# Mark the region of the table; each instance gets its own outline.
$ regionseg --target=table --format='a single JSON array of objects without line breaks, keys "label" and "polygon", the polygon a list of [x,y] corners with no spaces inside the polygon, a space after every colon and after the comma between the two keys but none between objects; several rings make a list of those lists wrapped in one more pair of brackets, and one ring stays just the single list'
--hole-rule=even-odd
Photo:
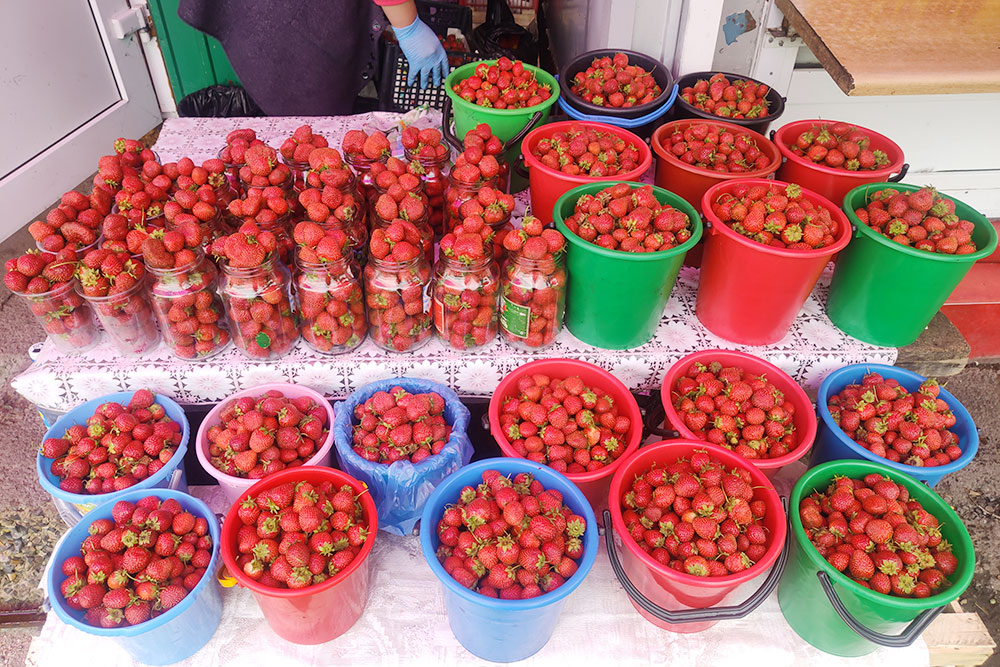
[{"label": "table", "polygon": [[[461,646],[450,632],[440,585],[425,562],[416,536],[395,536],[379,532],[374,546],[370,595],[365,612],[353,628],[334,641],[315,646],[298,646],[281,640],[268,628],[250,592],[237,588],[223,589],[223,619],[214,636],[196,655],[178,664],[193,667],[217,667],[225,665],[495,665],[474,657]],[[784,621],[774,592],[758,609],[743,619],[721,623],[705,631],[687,635],[662,630],[640,618],[614,576],[602,541],[594,568],[580,587],[569,597],[550,642],[538,653],[519,665],[650,665],[654,664],[699,665],[732,664],[738,654],[739,664],[772,667],[794,666],[911,667],[928,664],[927,646],[922,639],[906,649],[880,649],[863,658],[843,659],[823,653],[800,639]],[[66,626],[51,611],[38,638],[33,640],[26,663],[31,667],[44,667],[72,664],[78,667],[115,667],[136,664],[114,643]],[[193,494],[202,498],[215,511],[225,511],[225,502],[217,486],[190,488]]]},{"label": "table", "polygon": [[[846,364],[862,362],[894,364],[897,349],[875,347],[853,339],[834,327],[823,310],[832,270],[828,267],[785,338],[773,345],[758,347],[734,345],[708,332],[695,317],[698,269],[683,267],[652,342],[627,351],[600,350],[581,342],[565,329],[550,348],[538,353],[521,353],[498,339],[480,350],[466,353],[453,351],[435,339],[419,351],[399,354],[382,351],[370,339],[351,354],[328,357],[313,352],[302,340],[281,360],[264,362],[248,359],[233,347],[208,361],[194,362],[174,359],[163,344],[139,358],[121,357],[107,340],[82,355],[62,355],[48,341],[33,364],[11,382],[15,390],[45,411],[64,412],[82,402],[108,393],[146,387],[186,405],[210,405],[241,389],[269,382],[292,382],[307,385],[332,398],[342,398],[367,382],[397,376],[423,377],[449,385],[464,397],[488,397],[509,371],[536,358],[571,357],[594,363],[612,372],[633,391],[657,390],[669,365],[692,351],[713,348],[736,349],[764,358],[789,373],[813,395],[825,374]],[[215,156],[227,133],[237,127],[251,127],[273,146],[307,121],[336,147],[347,128],[387,129],[398,125],[401,115],[379,112],[353,117],[284,117],[221,119],[182,118],[165,120],[154,148],[164,162],[189,155],[196,163]],[[439,126],[440,116],[433,110],[413,119],[418,126]],[[528,204],[526,193],[518,195],[514,218],[519,220]]]}]

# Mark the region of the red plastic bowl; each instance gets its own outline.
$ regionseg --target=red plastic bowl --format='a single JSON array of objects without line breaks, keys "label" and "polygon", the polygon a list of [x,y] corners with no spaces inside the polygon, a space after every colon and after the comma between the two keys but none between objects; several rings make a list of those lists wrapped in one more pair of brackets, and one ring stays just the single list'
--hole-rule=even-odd
[{"label": "red plastic bowl", "polygon": [[[789,147],[801,133],[824,124],[832,124],[839,121],[815,119],[807,119],[786,124],[772,134],[773,141],[785,160],[775,176],[780,180],[797,183],[840,205],[848,191],[860,185],[902,179],[908,168],[904,163],[904,156],[901,148],[886,136],[860,126],[852,124],[855,128],[868,134],[871,139],[871,149],[884,151],[889,160],[889,166],[867,171],[850,171],[818,164],[792,152]],[[889,178],[897,172],[896,178]]]},{"label": "red plastic bowl", "polygon": [[[656,163],[655,184],[677,194],[693,205],[696,209],[700,207],[705,191],[719,183],[738,179],[771,177],[781,165],[781,154],[777,146],[763,135],[743,127],[720,121],[693,119],[688,118],[667,123],[659,127],[653,134],[651,140],[652,148],[657,157]],[[753,139],[760,150],[768,155],[771,164],[765,169],[741,173],[722,173],[690,165],[684,162],[669,150],[669,137],[676,129],[685,130],[691,126],[700,124],[730,132],[737,136],[746,135]]]},{"label": "red plastic bowl", "polygon": [[[374,501],[362,483],[341,471],[324,467],[305,466],[280,471],[261,480],[244,492],[229,510],[222,528],[221,551],[226,568],[239,584],[252,592],[268,624],[277,635],[292,643],[310,645],[328,642],[343,634],[355,624],[364,610],[369,592],[371,553],[378,529],[378,519]],[[358,555],[343,571],[319,584],[300,589],[280,589],[262,585],[249,577],[237,565],[237,533],[242,523],[238,516],[239,506],[246,498],[286,482],[308,481],[313,484],[329,481],[338,487],[347,484],[358,494],[364,518],[369,527],[369,536]]]},{"label": "red plastic bowl", "polygon": [[[553,209],[556,202],[564,193],[580,185],[606,180],[625,181],[638,181],[645,174],[652,162],[652,154],[645,142],[632,132],[618,127],[601,123],[574,120],[546,124],[531,131],[525,138],[522,144],[522,151],[525,162],[529,168],[529,182],[532,214],[546,224],[551,223],[553,219]],[[639,163],[636,169],[609,177],[595,177],[570,175],[543,165],[539,159],[531,152],[541,139],[548,138],[560,131],[565,131],[574,125],[593,129],[614,135],[637,147],[639,152]]]},{"label": "red plastic bowl", "polygon": [[717,184],[704,193],[702,204],[704,219],[712,224],[706,233],[696,306],[696,315],[706,328],[729,341],[746,345],[767,345],[782,340],[829,261],[847,245],[852,235],[851,223],[838,205],[805,188],[801,189],[805,198],[828,209],[839,224],[838,237],[831,246],[813,250],[795,250],[768,246],[741,235],[720,221],[711,208],[711,203],[740,184],[786,187],[788,183],[776,180],[756,179],[740,179]]},{"label": "red plastic bowl", "polygon": [[596,515],[606,508],[608,489],[615,471],[637,450],[642,439],[642,419],[638,404],[626,386],[610,373],[595,365],[572,359],[544,359],[531,362],[515,369],[502,380],[493,394],[489,403],[488,414],[491,433],[506,457],[522,458],[511,445],[501,427],[499,419],[500,409],[504,398],[515,395],[518,380],[527,374],[543,374],[560,380],[577,374],[588,386],[599,388],[611,396],[617,406],[630,420],[631,426],[627,434],[626,446],[620,457],[610,464],[595,471],[580,473],[565,473],[567,477],[578,486],[590,502]]},{"label": "red plastic bowl", "polygon": [[740,459],[752,464],[771,478],[785,466],[799,460],[811,450],[817,431],[817,419],[812,403],[800,385],[790,376],[779,368],[755,356],[733,350],[703,350],[683,357],[668,368],[661,386],[661,400],[667,420],[671,427],[679,432],[682,438],[697,441],[697,437],[684,423],[683,419],[674,407],[674,389],[677,379],[683,375],[690,364],[697,362],[707,364],[715,360],[726,366],[737,366],[749,373],[764,374],[796,406],[793,420],[799,440],[796,447],[783,456],[766,459]]},{"label": "red plastic bowl", "polygon": [[[708,443],[691,440],[668,440],[646,446],[618,469],[611,482],[608,499],[613,527],[623,547],[620,552],[625,573],[640,592],[660,607],[670,610],[698,609],[735,604],[746,598],[759,586],[782,551],[786,536],[786,516],[780,499],[773,485],[763,472],[732,452]],[[664,467],[699,450],[706,450],[728,467],[739,466],[749,470],[755,499],[763,500],[768,508],[763,522],[771,540],[763,558],[745,571],[720,577],[699,577],[675,570],[659,562],[640,548],[627,531],[621,509],[622,499],[632,481],[655,463]],[[718,621],[708,621],[679,624],[667,623],[652,616],[633,601],[633,605],[644,618],[659,627],[677,632],[698,632],[713,625]]]}]

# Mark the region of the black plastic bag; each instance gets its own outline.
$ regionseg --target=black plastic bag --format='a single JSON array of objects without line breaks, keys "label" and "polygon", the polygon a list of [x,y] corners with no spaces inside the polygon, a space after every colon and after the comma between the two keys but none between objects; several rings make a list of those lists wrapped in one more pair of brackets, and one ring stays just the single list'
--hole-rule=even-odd
[{"label": "black plastic bag", "polygon": [[237,86],[218,84],[201,89],[190,94],[181,99],[177,105],[178,115],[182,117],[253,117],[266,115],[250,97],[244,88]]},{"label": "black plastic bag", "polygon": [[488,0],[485,22],[473,30],[473,39],[477,51],[486,58],[496,58],[504,56],[531,64],[538,63],[538,45],[534,36],[526,29],[516,22],[506,0]]}]

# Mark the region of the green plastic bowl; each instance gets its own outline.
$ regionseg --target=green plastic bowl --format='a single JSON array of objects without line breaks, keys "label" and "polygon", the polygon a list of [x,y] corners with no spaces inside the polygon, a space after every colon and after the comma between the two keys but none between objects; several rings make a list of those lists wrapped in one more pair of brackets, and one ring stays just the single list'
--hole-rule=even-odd
[{"label": "green plastic bowl", "polygon": [[[652,186],[656,200],[686,212],[692,223],[692,236],[687,242],[668,250],[649,253],[634,253],[607,249],[584,240],[566,227],[564,220],[572,215],[577,201],[583,194],[593,194],[620,181],[603,181],[576,187],[562,195],[555,203],[553,215],[556,226],[567,239],[567,290],[566,323],[570,331],[582,341],[603,349],[629,349],[645,344],[653,337],[687,251],[697,244],[703,231],[701,219],[696,210],[680,196],[657,186]],[[644,183],[624,182],[632,189],[643,187]]]},{"label": "green plastic bowl", "polygon": [[976,261],[992,254],[997,246],[997,232],[985,216],[957,199],[942,195],[955,202],[957,216],[976,224],[972,237],[980,250],[966,255],[949,255],[918,250],[895,242],[858,220],[854,210],[867,205],[870,194],[889,187],[904,193],[918,190],[923,186],[895,183],[873,183],[854,188],[844,196],[843,208],[855,229],[853,239],[839,255],[830,288],[826,311],[833,323],[844,332],[866,343],[889,347],[902,347],[914,342]]},{"label": "green plastic bowl", "polygon": [[[968,532],[957,514],[939,495],[921,483],[880,463],[851,460],[829,461],[809,470],[794,485],[789,506],[789,515],[793,537],[788,561],[778,587],[778,601],[785,619],[797,634],[810,644],[827,653],[847,657],[862,656],[875,650],[880,646],[904,646],[912,643],[942,608],[962,595],[972,581],[975,562],[974,548]],[[917,500],[940,521],[943,538],[952,544],[954,554],[959,560],[958,570],[949,578],[953,585],[939,593],[922,599],[896,597],[877,593],[858,584],[831,566],[809,541],[801,522],[798,510],[801,500],[815,490],[824,490],[838,475],[855,479],[871,473],[881,474],[906,487],[911,497]],[[820,576],[824,574],[845,609],[866,634],[873,632],[882,635],[865,638],[844,620],[823,588]],[[901,633],[895,636],[885,636],[888,632]]]}]

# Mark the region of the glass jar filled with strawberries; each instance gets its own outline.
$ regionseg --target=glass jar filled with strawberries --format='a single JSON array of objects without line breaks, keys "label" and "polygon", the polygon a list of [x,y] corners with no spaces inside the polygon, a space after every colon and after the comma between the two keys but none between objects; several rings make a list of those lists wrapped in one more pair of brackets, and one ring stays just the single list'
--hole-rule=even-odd
[{"label": "glass jar filled with strawberries", "polygon": [[503,242],[509,256],[501,271],[500,328],[505,340],[514,347],[526,351],[535,351],[549,346],[562,329],[565,309],[566,282],[565,263],[565,239],[557,229],[543,229],[541,220],[528,216],[523,220],[521,229],[509,233]]},{"label": "glass jar filled with strawberries", "polygon": [[366,201],[370,198],[374,189],[374,176],[371,172],[372,165],[379,162],[384,163],[391,154],[391,146],[385,134],[378,131],[369,134],[362,130],[349,130],[344,136],[342,143],[343,158],[357,175],[359,191]]},{"label": "glass jar filled with strawberries", "polygon": [[389,351],[403,352],[418,349],[427,343],[432,333],[431,296],[429,287],[431,282],[431,266],[421,249],[422,241],[420,232],[409,221],[395,220],[386,227],[373,230],[369,243],[369,258],[364,270],[364,281],[369,330],[372,340],[380,347]]},{"label": "glass jar filled with strawberries", "polygon": [[434,233],[429,223],[429,217],[426,199],[422,194],[414,192],[406,192],[397,186],[389,192],[379,195],[374,204],[372,218],[373,228],[387,230],[395,222],[406,223],[400,227],[404,229],[412,227],[420,234],[420,247],[429,266],[433,264],[434,256]]},{"label": "glass jar filled with strawberries", "polygon": [[437,263],[433,294],[434,322],[437,333],[448,346],[460,351],[480,348],[493,340],[497,332],[499,270],[493,258],[491,238],[492,231],[480,217],[476,216],[468,219],[443,237],[441,243],[441,256]]},{"label": "glass jar filled with strawberries", "polygon": [[412,126],[403,129],[401,138],[407,163],[407,172],[419,177],[423,185],[423,190],[428,199],[429,221],[432,229],[438,237],[444,234],[444,193],[448,183],[447,174],[450,158],[450,150],[441,140],[441,133],[437,129],[431,128],[420,130]]}]

